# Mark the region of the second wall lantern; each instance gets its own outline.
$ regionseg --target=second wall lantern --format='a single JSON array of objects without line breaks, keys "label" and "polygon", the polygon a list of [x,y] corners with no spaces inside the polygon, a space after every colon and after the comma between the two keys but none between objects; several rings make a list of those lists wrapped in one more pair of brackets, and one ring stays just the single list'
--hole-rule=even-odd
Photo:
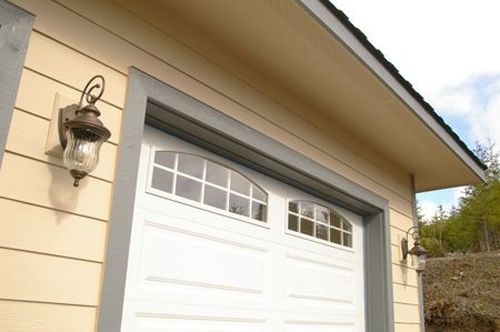
[{"label": "second wall lantern", "polygon": [[[87,84],[82,92],[79,104],[73,104],[60,109],[59,114],[59,139],[64,150],[63,157],[64,164],[74,179],[73,186],[78,187],[80,181],[96,168],[99,158],[99,152],[102,144],[110,138],[111,133],[98,118],[101,113],[95,104],[103,95],[105,88],[105,81],[102,75],[95,75]],[[99,93],[96,95],[91,94],[96,88]],[[84,98],[88,104],[82,107]]]},{"label": "second wall lantern", "polygon": [[[426,261],[427,250],[421,245],[420,238],[420,234],[417,226],[409,228],[406,234],[406,238],[403,238],[401,241],[402,252],[403,256],[403,260],[406,260],[408,255],[411,255],[412,259],[412,264],[415,268],[416,272],[420,275],[421,272],[425,269]],[[410,232],[414,242],[414,246],[410,249],[408,249],[408,239]]]}]

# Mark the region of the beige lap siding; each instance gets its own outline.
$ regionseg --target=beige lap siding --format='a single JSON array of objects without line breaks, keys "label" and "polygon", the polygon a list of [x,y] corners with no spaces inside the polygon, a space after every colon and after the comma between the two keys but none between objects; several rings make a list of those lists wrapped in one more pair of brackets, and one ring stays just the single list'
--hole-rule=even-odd
[{"label": "beige lap siding", "polygon": [[[391,236],[393,256],[397,253],[400,236],[411,224],[410,176],[355,142],[348,142],[348,136],[328,120],[317,114],[310,115],[310,108],[296,97],[273,84],[234,58],[224,58],[224,54],[200,36],[172,23],[171,31],[160,31],[111,2],[70,0],[48,1],[12,0],[18,5],[35,14],[36,18],[24,68],[3,164],[0,170],[0,267],[9,266],[8,273],[0,275],[0,330],[93,332],[99,300],[100,284],[110,206],[123,107],[126,97],[128,67],[132,65],[287,145],[361,185],[390,200]],[[103,122],[112,130],[112,139],[104,146],[99,168],[75,190],[60,160],[44,154],[46,136],[56,92],[76,100],[88,79],[95,74],[102,74],[108,81],[101,105]],[[415,331],[418,326],[418,296],[415,272],[399,262],[399,257],[393,257],[396,331]],[[191,48],[203,46],[207,54],[194,52]],[[176,39],[189,43],[189,48]]]},{"label": "beige lap siding", "polygon": [[[373,155],[362,146],[354,153],[332,136],[337,131],[331,129],[332,122],[310,113],[311,108],[306,105],[300,110],[288,98],[293,98],[292,94],[285,94],[278,102],[257,91],[235,76],[169,36],[158,31],[110,2],[61,1],[62,4],[79,13],[80,17],[53,2],[35,2],[18,0],[17,3],[27,6],[34,12],[43,11],[45,15],[36,19],[35,26],[36,30],[89,56],[97,59],[105,65],[121,73],[126,74],[130,65],[134,65],[165,82],[255,128],[286,144],[291,145],[298,150],[329,167],[390,199],[394,208],[411,216],[411,210],[408,206],[409,196],[409,176],[385,161],[380,165],[376,165],[360,157],[363,153]],[[50,67],[58,76],[64,73],[68,75],[65,70]],[[306,118],[318,118],[314,123],[305,122]],[[286,109],[283,104],[293,104],[293,108]],[[246,65],[240,64],[238,68],[230,68],[234,71]],[[94,24],[81,16],[89,17]],[[46,66],[53,65],[55,61],[50,61]],[[79,28],[68,29],[67,25]],[[327,128],[317,129],[327,124]],[[105,27],[106,31],[95,24]],[[93,68],[89,67],[87,71],[91,72]],[[87,37],[93,36],[92,41]],[[53,51],[61,52],[58,48]],[[300,117],[297,113],[305,115]]]},{"label": "beige lap siding", "polygon": [[3,247],[27,251],[80,259],[93,262],[102,263],[104,258],[106,231],[107,225],[105,221],[76,215],[69,213],[55,210],[50,207],[42,207],[6,199],[0,199],[0,218],[2,225],[2,232],[0,232],[0,242]]},{"label": "beige lap siding", "polygon": [[96,315],[96,309],[92,307],[86,307],[70,305],[32,303],[28,302],[14,301],[4,301],[0,300],[0,331],[7,331],[60,332],[88,332],[94,330]]}]

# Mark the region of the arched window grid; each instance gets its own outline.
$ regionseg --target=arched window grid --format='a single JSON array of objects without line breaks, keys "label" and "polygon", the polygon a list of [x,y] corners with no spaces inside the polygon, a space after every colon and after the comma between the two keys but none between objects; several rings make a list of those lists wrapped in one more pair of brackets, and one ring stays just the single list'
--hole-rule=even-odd
[{"label": "arched window grid", "polygon": [[242,174],[228,167],[209,159],[193,154],[181,152],[157,150],[152,152],[149,186],[154,192],[163,196],[164,194],[177,196],[194,202],[241,216],[260,222],[266,222],[267,216],[267,193],[259,186]]},{"label": "arched window grid", "polygon": [[352,248],[353,244],[353,239],[352,224],[336,211],[332,209],[310,201],[300,200],[288,200],[288,230],[294,232],[326,242]]}]

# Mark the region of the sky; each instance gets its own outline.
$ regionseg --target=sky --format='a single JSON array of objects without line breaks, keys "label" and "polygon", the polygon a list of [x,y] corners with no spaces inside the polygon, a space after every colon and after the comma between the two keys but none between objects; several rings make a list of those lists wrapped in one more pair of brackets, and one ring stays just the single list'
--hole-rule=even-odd
[{"label": "sky", "polygon": [[[396,66],[401,73],[472,150],[477,142],[485,142],[489,139],[496,144],[496,149],[500,147],[500,22],[498,15],[500,11],[500,0],[422,0],[416,1],[394,0],[329,0],[348,16],[351,22],[363,32],[374,46],[383,52],[386,58]],[[417,198],[426,219],[430,219],[440,204],[447,210],[457,203],[463,192],[463,187],[418,194]]]}]

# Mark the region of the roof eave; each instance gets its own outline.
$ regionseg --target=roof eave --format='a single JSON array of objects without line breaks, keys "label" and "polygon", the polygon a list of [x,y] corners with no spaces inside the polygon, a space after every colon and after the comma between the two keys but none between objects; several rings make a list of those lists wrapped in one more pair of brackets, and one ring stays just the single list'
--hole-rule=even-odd
[{"label": "roof eave", "polygon": [[387,60],[383,54],[370,43],[365,35],[351,23],[346,15],[327,0],[308,1],[304,0],[295,0],[338,40],[342,42],[347,48],[375,74],[397,95],[407,104],[410,110],[433,132],[439,137],[442,142],[452,150],[454,154],[464,162],[477,177],[479,181],[484,181],[486,167],[458,136],[412,86],[407,80],[403,78],[394,65]]}]

